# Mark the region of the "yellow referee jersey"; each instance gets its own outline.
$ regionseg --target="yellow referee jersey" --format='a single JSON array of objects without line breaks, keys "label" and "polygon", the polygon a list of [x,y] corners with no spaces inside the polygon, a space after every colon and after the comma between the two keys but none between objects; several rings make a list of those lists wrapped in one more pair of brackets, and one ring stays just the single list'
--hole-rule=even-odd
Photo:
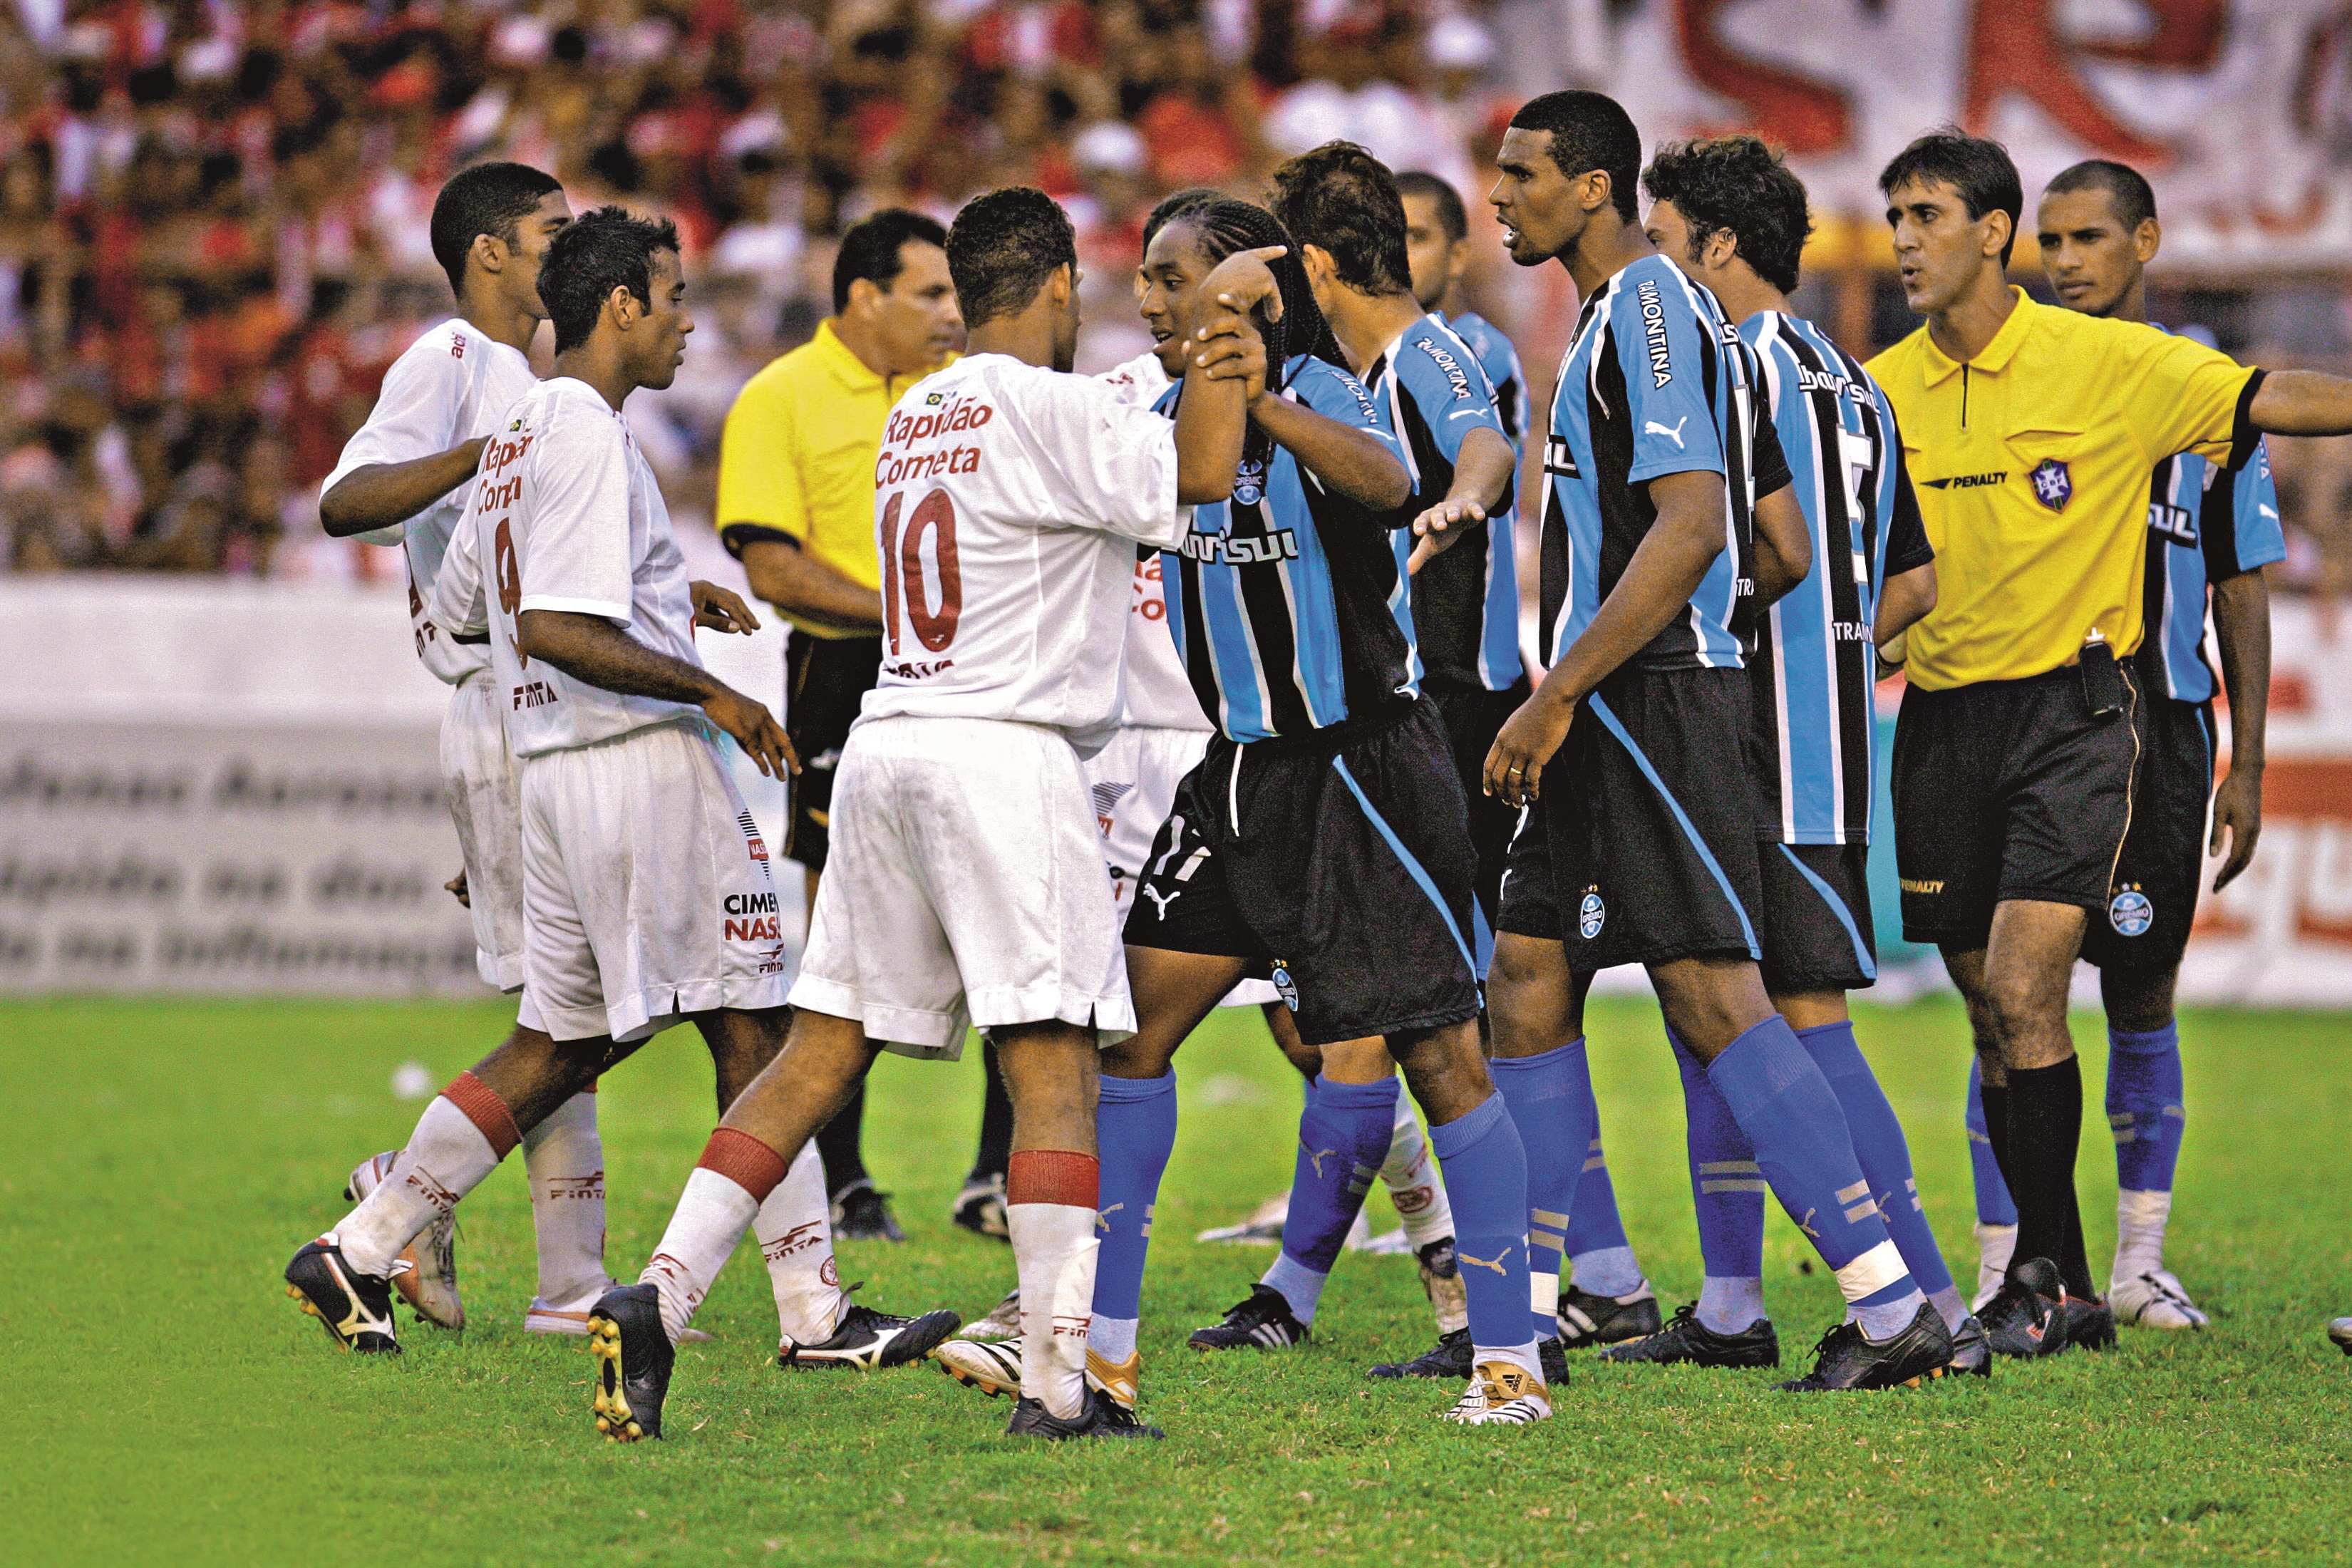
[{"label": "yellow referee jersey", "polygon": [[2236,467],[2259,438],[2245,413],[2257,375],[2218,352],[2149,327],[2037,304],[2017,289],[2015,310],[1984,351],[1966,363],[1947,358],[1923,327],[1866,366],[1893,405],[1937,570],[1937,605],[1908,633],[1906,677],[1926,690],[2031,677],[2075,661],[2086,641],[2102,637],[2120,657],[2137,650],[2143,635],[2143,584],[2151,468],[2186,450]]},{"label": "yellow referee jersey", "polygon": [[[777,358],[746,383],[729,413],[722,434],[716,508],[721,531],[740,523],[774,529],[797,542],[812,558],[878,594],[880,578],[876,540],[874,470],[888,411],[920,374],[885,379],[866,367],[838,338],[828,318],[808,342]],[[839,638],[874,634],[789,618],[800,628],[820,637]]]}]

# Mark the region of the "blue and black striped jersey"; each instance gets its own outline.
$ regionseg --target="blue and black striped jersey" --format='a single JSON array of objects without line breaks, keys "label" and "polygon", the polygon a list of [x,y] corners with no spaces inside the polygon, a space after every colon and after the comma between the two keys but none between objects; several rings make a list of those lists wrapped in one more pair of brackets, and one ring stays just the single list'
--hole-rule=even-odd
[{"label": "blue and black striped jersey", "polygon": [[[1379,516],[1329,489],[1253,424],[1230,500],[1195,506],[1192,531],[1177,551],[1163,553],[1163,585],[1170,624],[1193,689],[1208,716],[1228,738],[1244,742],[1305,734],[1419,692],[1406,639],[1391,606],[1400,574],[1389,533],[1398,516]],[[1394,445],[1367,391],[1352,376],[1324,361],[1301,355],[1288,361],[1283,395],[1332,419],[1375,433]],[[1181,383],[1163,394],[1155,407],[1173,418]]]},{"label": "blue and black striped jersey", "polygon": [[1472,349],[1494,390],[1496,406],[1506,434],[1516,450],[1522,448],[1528,426],[1528,386],[1521,362],[1510,339],[1475,312],[1465,312],[1451,321],[1451,328]]},{"label": "blue and black striped jersey", "polygon": [[[1522,676],[1517,643],[1518,598],[1511,513],[1515,482],[1491,510],[1496,521],[1475,526],[1412,577],[1403,570],[1417,542],[1408,527],[1392,536],[1399,572],[1392,607],[1416,658],[1416,677],[1441,690],[1509,689]],[[1463,442],[1474,429],[1486,428],[1508,438],[1496,406],[1493,387],[1471,348],[1433,311],[1406,330],[1366,368],[1364,382],[1405,461],[1415,489],[1401,513],[1404,522],[1442,500],[1452,487]]]},{"label": "blue and black striped jersey", "polygon": [[1868,843],[1876,762],[1874,628],[1879,593],[1889,577],[1926,565],[1934,558],[1906,470],[1894,410],[1861,365],[1809,321],[1765,310],[1741,323],[1738,333],[1757,353],[1771,419],[1810,531],[1813,564],[1806,579],[1776,603],[1759,623],[1749,663],[1759,759],[1759,835],[1782,843],[1831,845]]}]

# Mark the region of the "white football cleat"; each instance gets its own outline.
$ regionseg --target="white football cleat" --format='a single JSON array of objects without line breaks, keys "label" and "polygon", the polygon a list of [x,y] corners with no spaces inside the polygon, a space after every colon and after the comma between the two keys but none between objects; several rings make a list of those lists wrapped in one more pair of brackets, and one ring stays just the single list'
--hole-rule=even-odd
[{"label": "white football cleat", "polygon": [[1468,1384],[1454,1406],[1442,1414],[1442,1420],[1466,1425],[1525,1425],[1549,1418],[1553,1412],[1546,1385],[1517,1364],[1498,1361],[1477,1363]]},{"label": "white football cleat", "polygon": [[[455,1332],[465,1328],[465,1310],[459,1296],[454,1254],[456,1223],[453,1212],[436,1218],[396,1256],[410,1267],[393,1270],[393,1285],[422,1320]],[[391,1173],[402,1151],[382,1152],[352,1168],[343,1195],[347,1201],[361,1203]]]},{"label": "white football cleat", "polygon": [[1020,1397],[1022,1342],[1018,1336],[1002,1341],[982,1342],[960,1338],[947,1341],[929,1352],[948,1376],[991,1397],[1004,1395]]},{"label": "white football cleat", "polygon": [[2112,1282],[2108,1300],[2118,1323],[2169,1330],[2200,1330],[2210,1324],[2210,1317],[2189,1298],[2178,1279],[2168,1270],[2160,1268]]},{"label": "white football cleat", "polygon": [[1018,1288],[1009,1292],[982,1319],[966,1326],[956,1338],[962,1340],[993,1340],[1017,1337],[1021,1332]]},{"label": "white football cleat", "polygon": [[1286,1190],[1266,1200],[1244,1222],[1234,1226],[1206,1229],[1197,1234],[1196,1242],[1245,1245],[1279,1245],[1287,1213],[1289,1194]]}]

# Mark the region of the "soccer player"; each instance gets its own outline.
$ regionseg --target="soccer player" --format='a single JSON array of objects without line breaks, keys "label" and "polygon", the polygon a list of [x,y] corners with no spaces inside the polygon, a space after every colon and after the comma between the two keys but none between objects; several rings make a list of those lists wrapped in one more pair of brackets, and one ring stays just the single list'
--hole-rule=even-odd
[{"label": "soccer player", "polygon": [[2015,166],[1999,142],[1942,130],[1915,140],[1881,174],[1906,302],[1927,323],[1868,366],[1901,419],[1927,533],[1937,557],[1938,601],[1904,640],[1907,681],[1891,770],[1906,936],[1937,944],[1970,1011],[1989,1140],[2019,1215],[2012,1261],[2000,1290],[1979,1310],[1997,1352],[2025,1356],[2112,1342],[2115,1320],[2089,1279],[2073,1182],[2082,1121],[2082,1084],[2066,1020],[2068,982],[2091,912],[2117,909],[2116,866],[2135,816],[2135,755],[2142,749],[2149,701],[2132,663],[2147,635],[2149,470],[2182,452],[2234,471],[2253,461],[2260,433],[2333,435],[2352,427],[2352,382],[2315,372],[2247,370],[2213,350],[2137,322],[2033,303],[2004,279],[2023,199]]},{"label": "soccer player", "polygon": [[[2209,1321],[2164,1264],[2162,1250],[2182,1131],[2182,1076],[2173,995],[2200,890],[2210,797],[2212,849],[2231,851],[2213,882],[2217,892],[2250,863],[2259,833],[2269,668],[2268,597],[2262,567],[2284,558],[2284,542],[2265,449],[2258,444],[2252,462],[2234,472],[2190,450],[2157,463],[2148,503],[2142,643],[2130,666],[2146,707],[2129,820],[2105,916],[2087,921],[2081,956],[2098,967],[2110,1037],[2105,1106],[2116,1141],[2119,1186],[2117,1246],[2107,1298],[2118,1321],[2170,1329],[2200,1329]],[[2042,263],[2062,304],[2092,316],[2147,321],[2146,268],[2162,243],[2153,194],[2143,175],[2121,163],[2093,160],[2065,170],[2043,191],[2036,219]],[[1988,1142],[1979,1073],[1972,1072],[1969,1111],[1986,1288],[1998,1289],[2015,1241],[2015,1211]],[[2214,787],[2213,671],[2203,648],[2209,587],[2218,659],[2230,699],[2231,756],[2228,778]]]},{"label": "soccer player", "polygon": [[1120,716],[1121,645],[1138,544],[1167,547],[1185,535],[1185,507],[1227,494],[1242,447],[1244,383],[1210,380],[1198,354],[1183,366],[1192,404],[1172,427],[1097,381],[1070,374],[1078,328],[1075,235],[1063,211],[1039,191],[1013,187],[977,198],[959,215],[946,246],[971,353],[911,389],[890,416],[877,470],[886,647],[878,683],[843,751],[829,872],[820,888],[788,1046],[716,1130],[642,1282],[607,1293],[592,1317],[592,1343],[604,1360],[595,1402],[599,1428],[624,1439],[657,1435],[677,1335],[796,1148],[852,1089],[885,1045],[928,1058],[953,1058],[970,1023],[992,1032],[1016,1111],[1006,1209],[1021,1283],[1023,1382],[1010,1432],[1044,1438],[1156,1435],[1092,1393],[1086,1379],[1098,1205],[1095,1125],[1097,1051],[1135,1025],[1080,755],[1106,740]]},{"label": "soccer player", "polygon": [[1515,841],[1489,994],[1497,1079],[1531,1136],[1532,1248],[1556,1261],[1584,1152],[1582,1002],[1592,971],[1623,962],[1644,963],[1670,1026],[1706,1073],[1754,1151],[1759,1172],[1833,1271],[1852,1317],[1824,1336],[1816,1367],[1790,1389],[1852,1389],[1912,1384],[1940,1375],[1952,1359],[1948,1330],[1905,1267],[1864,1173],[1835,1092],[1765,991],[1756,925],[1764,907],[1757,818],[1745,767],[1748,689],[1737,616],[1742,575],[1767,602],[1811,569],[1806,542],[1750,522],[1756,494],[1786,489],[1776,442],[1756,431],[1751,359],[1708,294],[1651,247],[1634,217],[1640,137],[1622,106],[1597,92],[1549,93],[1520,108],[1503,141],[1492,200],[1517,264],[1563,263],[1585,301],[1551,410],[1547,441],[1543,594],[1549,673],[1503,730],[1486,763],[1485,787],[1528,809]]},{"label": "soccer player", "polygon": [[[882,569],[875,546],[873,467],[889,410],[911,384],[951,359],[962,328],[944,254],[945,230],[928,216],[888,207],[850,226],[842,237],[831,279],[834,312],[807,342],[773,361],[743,385],[721,435],[717,510],[722,542],[741,562],[752,590],[792,623],[786,655],[786,730],[803,765],[793,783],[785,857],[803,866],[810,908],[826,864],[832,789],[839,752],[881,662]],[[838,1237],[900,1241],[904,1235],[864,1165],[861,1148],[864,1088],[817,1136]],[[1002,1229],[1002,1155],[956,1200],[957,1223],[982,1231]],[[1010,1136],[993,1073],[991,1099],[999,1107],[982,1138]]]},{"label": "soccer player", "polygon": [[[1759,140],[1743,135],[1663,149],[1643,174],[1649,242],[1714,295],[1761,364],[1763,388],[1811,539],[1810,573],[1759,621],[1750,656],[1751,752],[1759,784],[1760,908],[1755,922],[1766,992],[1834,1090],[1865,1175],[1904,1263],[1952,1335],[1954,1370],[1989,1373],[1991,1355],[1948,1269],[1925,1215],[1903,1131],[1853,1036],[1846,993],[1875,983],[1866,869],[1875,771],[1874,647],[1900,634],[1934,602],[1934,569],[1891,408],[1857,362],[1789,308],[1810,226],[1804,185]],[[1705,1070],[1669,1027],[1685,1096],[1691,1182],[1706,1267],[1701,1294],[1659,1333],[1602,1352],[1614,1361],[1727,1366],[1777,1365],[1780,1350],[1760,1292],[1765,1182],[1753,1150]]]},{"label": "soccer player", "polygon": [[1439,313],[1473,349],[1494,390],[1496,410],[1516,448],[1523,441],[1528,423],[1528,384],[1516,350],[1507,336],[1466,307],[1464,287],[1471,259],[1466,215],[1461,195],[1448,181],[1424,171],[1408,170],[1394,175],[1405,215],[1408,261],[1414,298],[1423,310]]}]

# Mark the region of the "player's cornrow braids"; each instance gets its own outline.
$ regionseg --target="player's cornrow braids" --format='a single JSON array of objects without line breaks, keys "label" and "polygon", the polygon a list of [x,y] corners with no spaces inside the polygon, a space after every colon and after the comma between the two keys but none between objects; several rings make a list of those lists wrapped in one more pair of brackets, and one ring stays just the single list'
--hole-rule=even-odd
[{"label": "player's cornrow braids", "polygon": [[1199,226],[1203,257],[1213,265],[1241,250],[1276,246],[1287,247],[1285,255],[1269,263],[1282,300],[1283,316],[1280,321],[1267,321],[1260,311],[1256,321],[1265,344],[1269,371],[1280,385],[1288,382],[1287,361],[1303,353],[1346,370],[1346,360],[1315,301],[1295,239],[1272,213],[1253,204],[1224,197],[1188,209],[1180,216]]}]

